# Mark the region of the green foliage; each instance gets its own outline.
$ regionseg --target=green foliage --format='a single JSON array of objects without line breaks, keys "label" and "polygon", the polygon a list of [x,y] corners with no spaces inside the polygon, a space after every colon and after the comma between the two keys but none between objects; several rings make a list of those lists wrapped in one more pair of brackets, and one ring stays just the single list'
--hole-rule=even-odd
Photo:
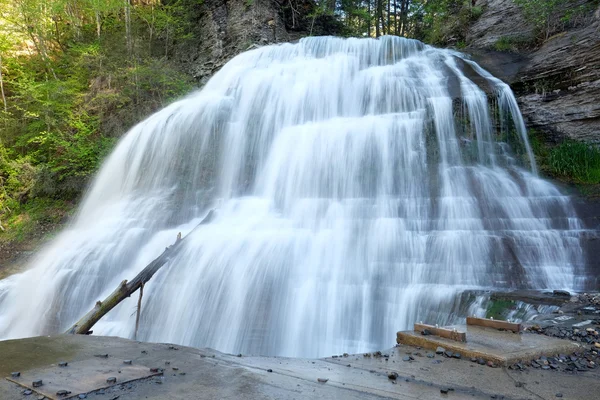
[{"label": "green foliage", "polygon": [[81,194],[91,176],[122,134],[140,119],[190,90],[192,86],[191,80],[177,70],[169,59],[175,45],[190,38],[191,26],[185,9],[199,0],[153,0],[131,4],[131,18],[126,20],[123,0],[51,0],[44,2],[33,0],[0,0],[0,46],[2,82],[7,101],[0,110],[0,225],[7,228],[2,237],[19,238],[14,232],[28,232],[27,223],[43,216],[34,205],[48,205],[63,202],[67,205]]},{"label": "green foliage", "polygon": [[494,50],[499,51],[516,52],[523,49],[530,47],[534,44],[531,39],[523,36],[503,36],[495,42],[494,46]]},{"label": "green foliage", "polygon": [[550,150],[548,158],[548,164],[552,173],[558,176],[570,178],[577,182],[581,183],[596,184],[600,183],[600,151],[597,147],[583,143],[570,140],[567,140]]},{"label": "green foliage", "polygon": [[539,38],[546,40],[552,35],[562,31],[568,26],[576,23],[598,6],[599,0],[593,0],[582,4],[575,0],[514,0],[515,4],[519,5],[522,9],[525,17],[534,27],[537,30]]}]

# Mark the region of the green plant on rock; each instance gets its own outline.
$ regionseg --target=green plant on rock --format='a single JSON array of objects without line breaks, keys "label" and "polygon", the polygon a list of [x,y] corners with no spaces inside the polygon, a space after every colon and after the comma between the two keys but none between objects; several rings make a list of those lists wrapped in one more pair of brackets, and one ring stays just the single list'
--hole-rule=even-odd
[{"label": "green plant on rock", "polygon": [[550,150],[548,158],[548,164],[551,172],[558,176],[571,178],[579,183],[596,184],[600,184],[600,149],[592,145],[571,140],[567,140]]}]

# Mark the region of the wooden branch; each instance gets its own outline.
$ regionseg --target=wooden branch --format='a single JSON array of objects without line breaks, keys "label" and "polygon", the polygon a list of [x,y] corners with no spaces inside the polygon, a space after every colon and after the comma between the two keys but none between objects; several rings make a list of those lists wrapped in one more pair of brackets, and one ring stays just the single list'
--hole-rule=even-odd
[{"label": "wooden branch", "polygon": [[504,330],[511,331],[517,333],[519,333],[521,329],[521,324],[515,323],[511,323],[506,321],[489,319],[472,317],[467,317],[467,325],[476,326],[487,327]]},{"label": "wooden branch", "polygon": [[95,323],[122,301],[130,296],[138,289],[139,289],[152,278],[154,274],[174,256],[184,240],[195,230],[200,226],[208,223],[213,219],[214,213],[212,209],[203,220],[184,238],[179,234],[174,244],[166,248],[164,252],[149,264],[131,281],[124,280],[119,285],[104,301],[98,301],[93,309],[91,310],[70,328],[64,333],[71,334],[91,334],[90,330]]},{"label": "wooden branch", "polygon": [[418,332],[429,331],[430,334],[460,342],[466,342],[466,332],[461,332],[454,330],[445,328],[441,328],[431,325],[416,323],[414,325],[414,331]]},{"label": "wooden branch", "polygon": [[[140,316],[141,312],[141,307],[143,294],[144,284],[142,284],[140,288],[140,292],[137,306],[136,315],[136,323],[135,327],[134,340],[137,340],[137,337],[139,325]],[[180,233],[177,238],[180,239]]]}]

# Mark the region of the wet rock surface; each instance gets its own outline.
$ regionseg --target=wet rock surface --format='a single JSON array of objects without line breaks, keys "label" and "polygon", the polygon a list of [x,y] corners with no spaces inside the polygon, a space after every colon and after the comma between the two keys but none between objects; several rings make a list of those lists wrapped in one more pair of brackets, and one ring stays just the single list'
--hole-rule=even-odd
[{"label": "wet rock surface", "polygon": [[[118,338],[61,336],[26,339],[9,343],[13,347],[22,342],[35,347],[39,355],[56,346],[69,346],[81,349],[68,359],[71,364],[84,359],[101,360],[93,357],[104,349],[111,349],[108,358],[131,359],[135,365],[175,365],[184,375],[166,369],[163,377],[152,377],[116,385],[85,394],[87,398],[104,399],[203,399],[226,398],[253,399],[273,398],[326,399],[437,398],[441,395],[452,399],[527,398],[554,398],[560,393],[566,398],[585,398],[586,394],[600,391],[599,369],[591,369],[586,372],[564,373],[560,370],[537,368],[523,365],[524,369],[502,368],[491,368],[478,362],[435,354],[416,347],[400,346],[387,350],[357,355],[346,354],[316,360],[227,355],[208,349],[194,349],[180,346],[178,351],[169,350],[168,345],[136,342]],[[23,389],[3,380],[0,384],[0,399],[24,398]],[[531,360],[543,366],[558,363],[552,356],[545,359]],[[8,342],[0,342],[4,362],[10,361],[13,355],[5,351]],[[402,362],[403,357],[412,357],[411,362]]]}]

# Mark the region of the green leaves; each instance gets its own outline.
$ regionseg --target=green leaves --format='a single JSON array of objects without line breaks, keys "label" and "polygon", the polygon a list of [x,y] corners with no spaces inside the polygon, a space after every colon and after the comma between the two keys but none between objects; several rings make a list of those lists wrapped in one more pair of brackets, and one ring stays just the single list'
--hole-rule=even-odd
[{"label": "green leaves", "polygon": [[580,183],[596,184],[600,183],[600,151],[596,146],[574,141],[568,140],[550,150],[548,161],[551,171],[556,175],[564,177],[568,177]]},{"label": "green leaves", "polygon": [[0,50],[2,57],[2,76],[7,108],[0,107],[0,221],[14,220],[13,229],[19,224],[17,214],[28,211],[27,205],[36,202],[76,199],[106,155],[110,152],[119,137],[135,123],[173,99],[192,89],[191,80],[175,69],[165,56],[176,42],[190,33],[184,5],[196,4],[199,0],[188,0],[135,2],[131,7],[131,33],[135,47],[130,57],[127,53],[123,10],[124,0],[0,0]]}]

